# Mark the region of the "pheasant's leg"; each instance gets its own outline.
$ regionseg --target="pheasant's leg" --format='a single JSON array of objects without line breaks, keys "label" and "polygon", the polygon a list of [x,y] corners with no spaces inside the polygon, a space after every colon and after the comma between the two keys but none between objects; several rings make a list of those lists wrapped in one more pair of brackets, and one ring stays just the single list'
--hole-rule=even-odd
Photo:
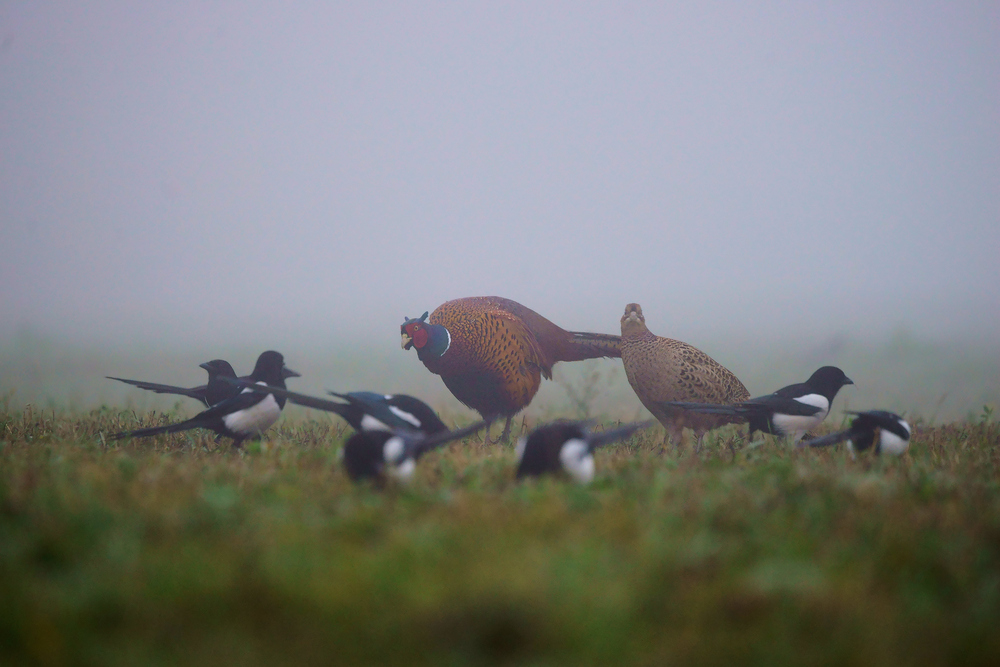
[{"label": "pheasant's leg", "polygon": [[511,427],[512,419],[513,415],[508,415],[506,418],[504,429],[497,443],[508,443],[510,438]]},{"label": "pheasant's leg", "polygon": [[485,427],[483,434],[483,447],[489,447],[492,443],[489,437],[491,428],[493,424],[491,420]]}]

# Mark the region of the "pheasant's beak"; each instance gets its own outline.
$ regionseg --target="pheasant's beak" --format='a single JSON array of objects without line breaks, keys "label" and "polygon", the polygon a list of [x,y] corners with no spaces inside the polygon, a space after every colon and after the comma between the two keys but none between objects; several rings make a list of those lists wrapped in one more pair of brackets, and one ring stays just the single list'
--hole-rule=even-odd
[{"label": "pheasant's beak", "polygon": [[403,332],[401,335],[401,346],[403,350],[408,350],[412,345],[412,339],[407,333]]}]

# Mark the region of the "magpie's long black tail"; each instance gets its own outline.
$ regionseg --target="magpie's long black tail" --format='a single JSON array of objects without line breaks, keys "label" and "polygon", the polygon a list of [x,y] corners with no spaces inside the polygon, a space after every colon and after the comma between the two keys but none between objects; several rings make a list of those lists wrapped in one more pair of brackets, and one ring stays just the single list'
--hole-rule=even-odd
[{"label": "magpie's long black tail", "polygon": [[850,429],[842,431],[818,438],[798,443],[798,447],[825,447],[834,445],[849,439],[855,433]]},{"label": "magpie's long black tail", "polygon": [[744,416],[747,414],[747,410],[744,406],[738,405],[715,404],[676,401],[663,401],[660,405],[679,408],[699,413],[735,416],[739,415]]},{"label": "magpie's long black tail", "polygon": [[654,419],[641,422],[636,422],[620,426],[616,428],[597,433],[590,434],[590,451],[598,448],[627,438],[637,431],[651,426],[657,423]]},{"label": "magpie's long black tail", "polygon": [[471,425],[448,432],[440,433],[430,436],[422,438],[414,444],[414,457],[417,458],[422,455],[447,443],[470,435],[489,425],[493,420],[482,420]]},{"label": "magpie's long black tail", "polygon": [[174,433],[192,429],[201,426],[201,424],[192,419],[178,423],[123,432],[110,435],[106,439],[113,440],[117,440],[129,437],[145,437],[168,433]]},{"label": "magpie's long black tail", "polygon": [[122,382],[142,389],[164,394],[173,394],[186,396],[201,401],[205,401],[205,394],[206,386],[187,388],[149,382],[126,379],[110,376],[106,376],[107,378]]}]

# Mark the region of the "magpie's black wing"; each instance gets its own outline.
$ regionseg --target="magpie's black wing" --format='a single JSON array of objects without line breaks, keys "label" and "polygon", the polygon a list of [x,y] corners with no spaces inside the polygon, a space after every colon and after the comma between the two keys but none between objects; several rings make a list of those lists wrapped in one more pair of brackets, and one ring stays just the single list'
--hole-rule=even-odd
[{"label": "magpie's black wing", "polygon": [[359,411],[384,425],[390,430],[399,430],[418,431],[429,435],[448,431],[447,427],[430,407],[415,397],[401,394],[397,395],[382,395],[368,391],[341,393],[330,391],[331,395],[345,399],[355,406]]},{"label": "magpie's black wing", "polygon": [[795,398],[812,393],[807,390],[797,393],[792,392],[788,395],[779,395],[785,390],[780,390],[774,394],[750,399],[739,404],[746,412],[780,414],[795,416],[811,416],[822,412],[823,408],[800,401]]},{"label": "magpie's black wing", "polygon": [[290,391],[277,387],[259,384],[247,381],[242,378],[223,378],[223,381],[262,395],[272,394],[277,398],[284,398],[293,403],[303,406],[335,413],[351,421],[347,416],[346,412],[350,410],[350,406],[346,404]]}]

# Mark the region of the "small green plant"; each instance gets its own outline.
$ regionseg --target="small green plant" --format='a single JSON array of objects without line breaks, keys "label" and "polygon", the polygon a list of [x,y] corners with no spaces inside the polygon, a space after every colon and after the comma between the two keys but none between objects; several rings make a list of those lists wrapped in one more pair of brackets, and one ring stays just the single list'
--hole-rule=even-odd
[{"label": "small green plant", "polygon": [[984,405],[982,412],[980,416],[980,423],[985,424],[990,424],[993,420],[994,412],[994,408],[988,405]]}]

